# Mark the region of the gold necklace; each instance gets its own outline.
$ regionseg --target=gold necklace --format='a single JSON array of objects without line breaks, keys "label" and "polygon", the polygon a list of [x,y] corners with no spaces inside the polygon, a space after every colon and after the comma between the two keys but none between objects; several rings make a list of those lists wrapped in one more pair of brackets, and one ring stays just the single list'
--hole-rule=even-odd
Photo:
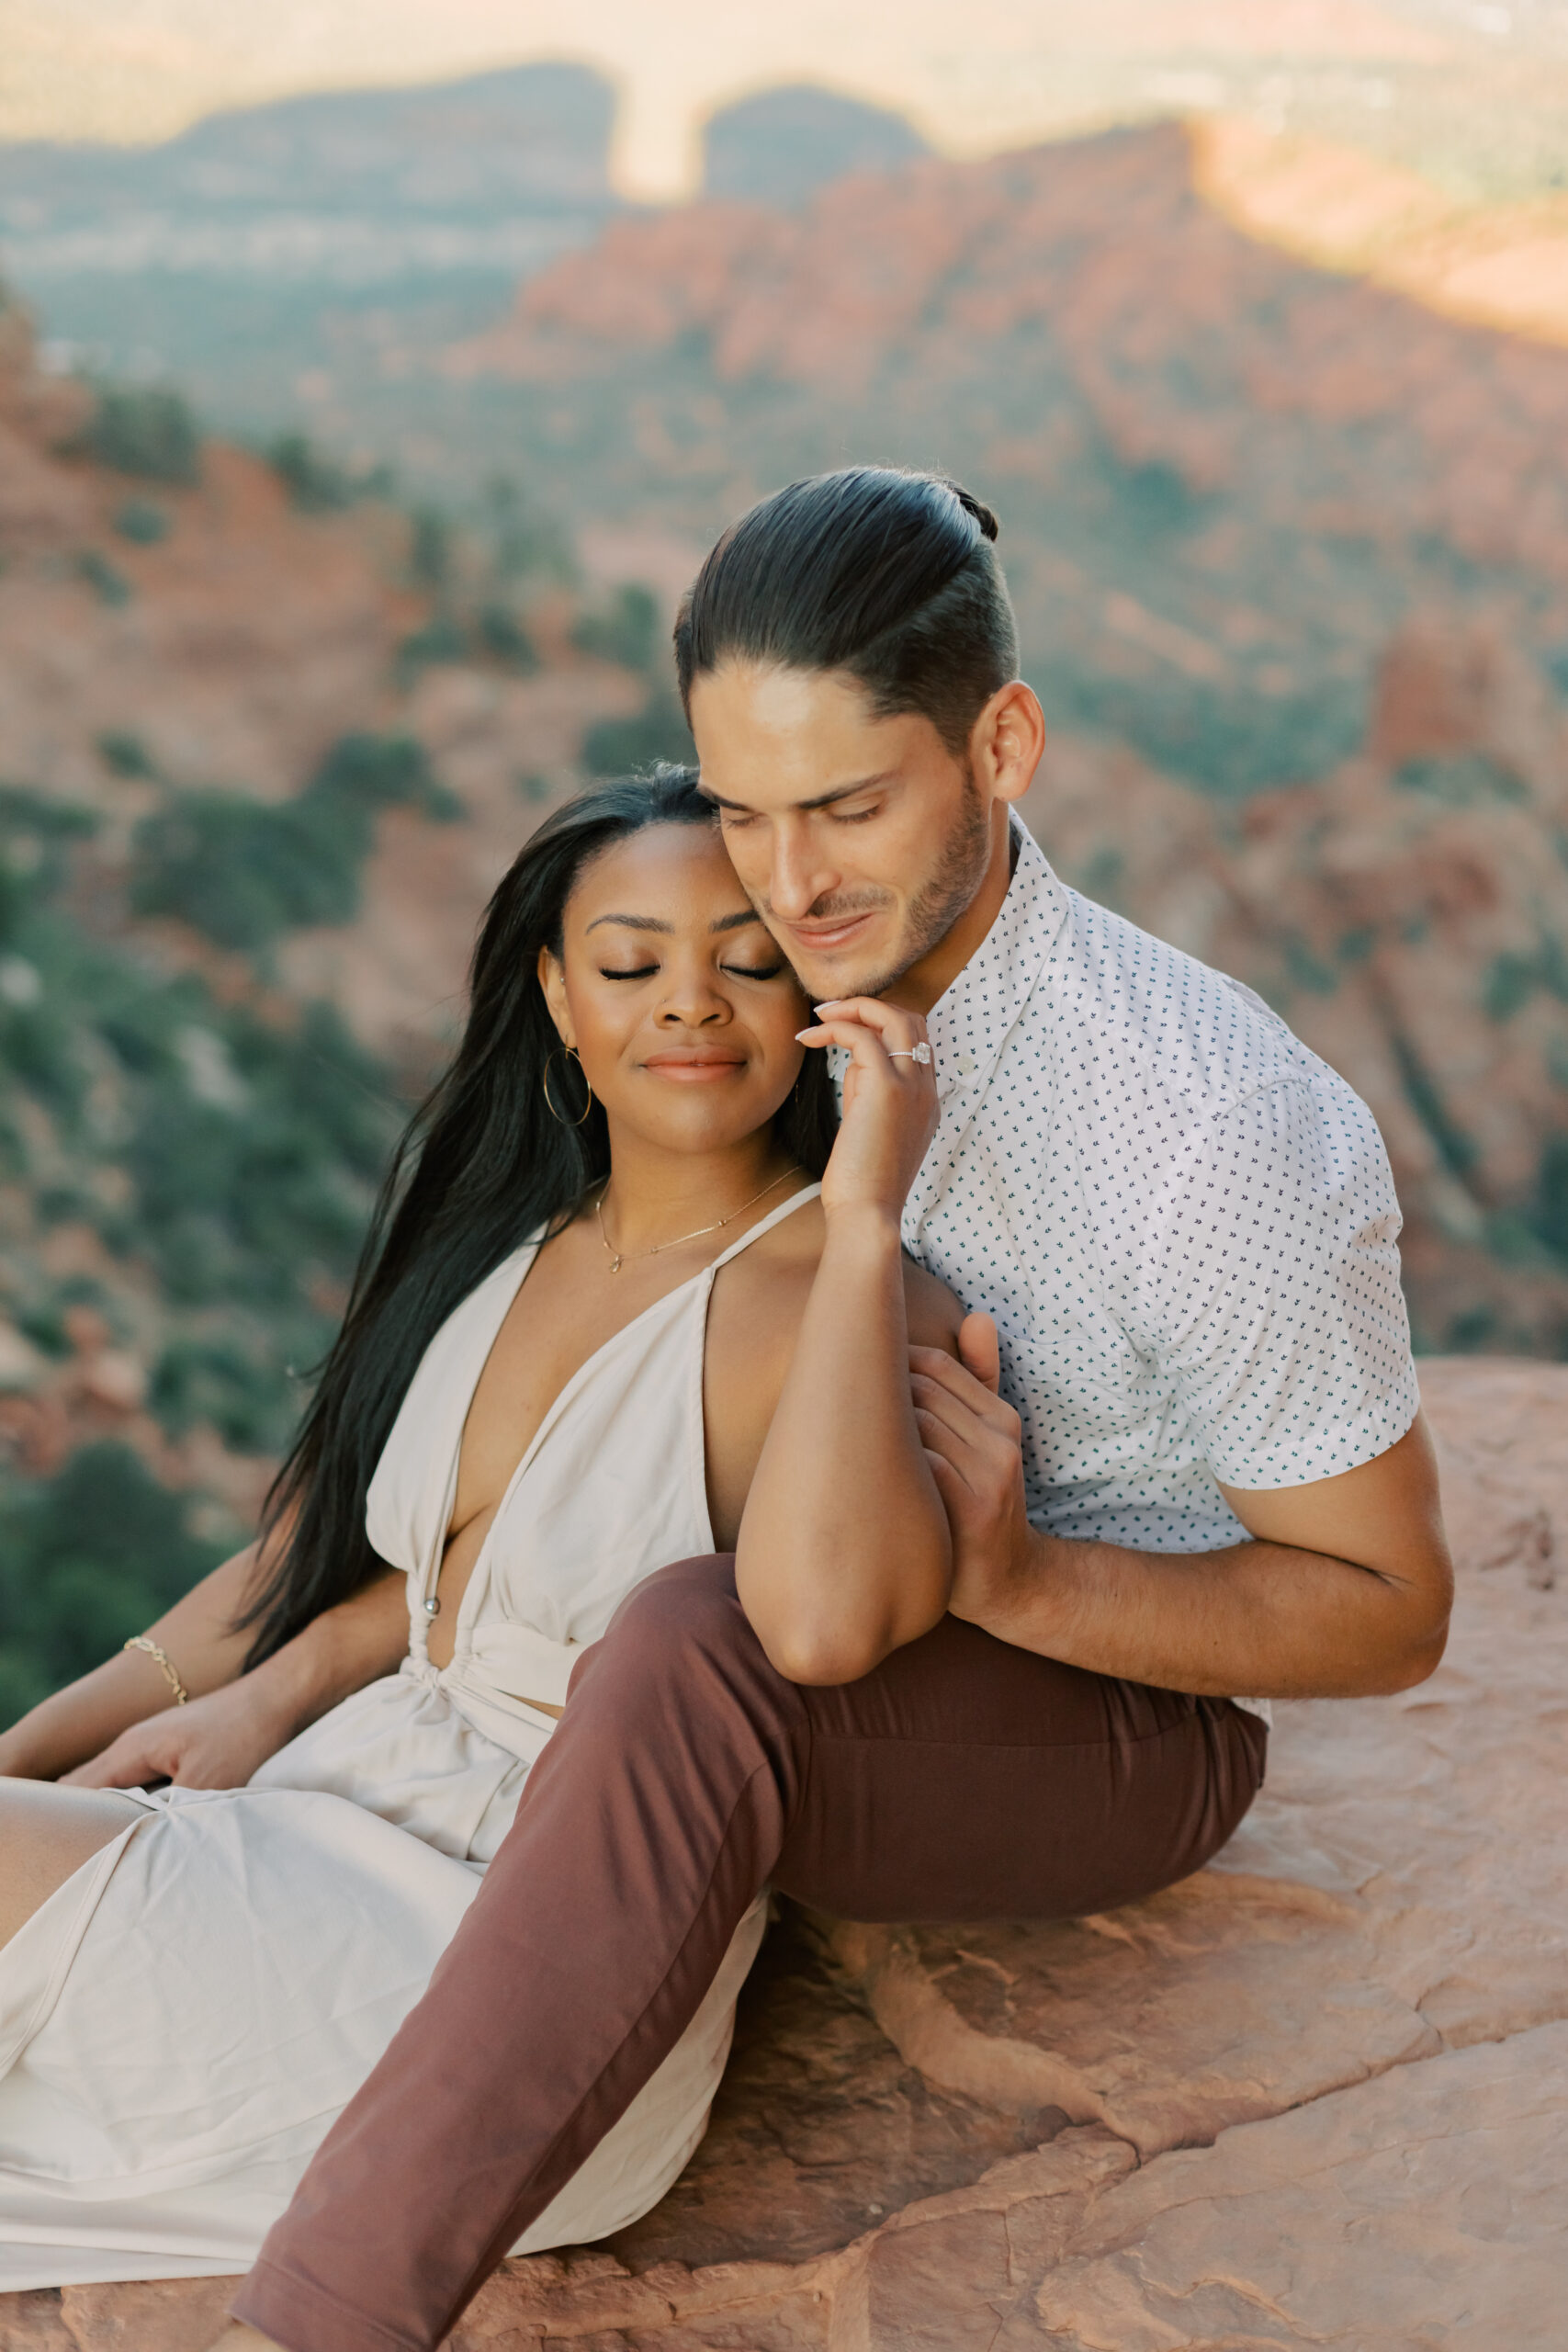
[{"label": "gold necklace", "polygon": [[[801,1172],[797,1165],[792,1165],[733,1211],[711,1224],[661,1244],[632,1254],[639,1258],[656,1255],[725,1227],[794,1173]],[[619,1273],[626,1255],[613,1247],[605,1232],[602,1209],[608,1189],[608,1183],[595,1199],[594,1205],[600,1238],[610,1261],[609,1272],[613,1274]]]}]

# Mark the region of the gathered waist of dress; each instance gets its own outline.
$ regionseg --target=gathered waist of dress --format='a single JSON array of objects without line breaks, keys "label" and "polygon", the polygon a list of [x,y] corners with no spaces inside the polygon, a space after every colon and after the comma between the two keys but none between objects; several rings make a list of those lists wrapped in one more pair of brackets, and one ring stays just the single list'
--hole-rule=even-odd
[{"label": "gathered waist of dress", "polygon": [[438,1685],[485,1736],[531,1759],[537,1747],[537,1734],[555,1728],[555,1712],[565,1706],[571,1670],[586,1645],[559,1642],[519,1623],[491,1621],[476,1626],[446,1668],[411,1655],[404,1670]]}]

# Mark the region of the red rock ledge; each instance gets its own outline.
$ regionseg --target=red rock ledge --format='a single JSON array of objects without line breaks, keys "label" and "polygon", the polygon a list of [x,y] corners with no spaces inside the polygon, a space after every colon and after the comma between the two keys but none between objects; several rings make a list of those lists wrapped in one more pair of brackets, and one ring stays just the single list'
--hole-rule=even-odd
[{"label": "red rock ledge", "polygon": [[[1070,1926],[866,1929],[787,1916],[769,1940],[707,2143],[665,2204],[609,2247],[508,2265],[459,2325],[449,2352],[1556,2352],[1562,2336],[1563,2211],[1568,2206],[1568,1809],[1562,1798],[1568,1679],[1568,1366],[1471,1359],[1426,1363],[1422,1385],[1439,1440],[1461,1593],[1448,1660],[1431,1682],[1393,1699],[1280,1706],[1266,1793],[1220,1862],[1154,1901]],[[98,2287],[0,2299],[0,2352],[205,2352],[228,2291],[215,2281]]]}]

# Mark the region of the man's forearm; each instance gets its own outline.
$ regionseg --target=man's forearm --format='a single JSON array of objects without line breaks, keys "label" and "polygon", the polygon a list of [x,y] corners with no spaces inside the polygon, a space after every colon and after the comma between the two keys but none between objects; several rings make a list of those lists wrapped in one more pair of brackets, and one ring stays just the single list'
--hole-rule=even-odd
[{"label": "man's forearm", "polygon": [[1419,1606],[1404,1582],[1342,1559],[1281,1544],[1256,1540],[1195,1555],[1156,1554],[1104,1543],[1066,1540],[1032,1530],[1023,1563],[978,1606],[955,1601],[955,1610],[1004,1641],[1095,1672],[1200,1695],[1351,1696],[1405,1688],[1430,1673],[1441,1656],[1447,1612]]}]

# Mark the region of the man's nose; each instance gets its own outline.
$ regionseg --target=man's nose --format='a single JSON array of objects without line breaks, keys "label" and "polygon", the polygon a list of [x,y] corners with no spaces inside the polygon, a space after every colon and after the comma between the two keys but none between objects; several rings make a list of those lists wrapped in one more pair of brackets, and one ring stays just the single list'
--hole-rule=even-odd
[{"label": "man's nose", "polygon": [[824,861],[815,828],[778,826],[774,831],[767,900],[773,911],[784,922],[804,920],[817,901],[836,888],[840,878],[836,871]]}]

